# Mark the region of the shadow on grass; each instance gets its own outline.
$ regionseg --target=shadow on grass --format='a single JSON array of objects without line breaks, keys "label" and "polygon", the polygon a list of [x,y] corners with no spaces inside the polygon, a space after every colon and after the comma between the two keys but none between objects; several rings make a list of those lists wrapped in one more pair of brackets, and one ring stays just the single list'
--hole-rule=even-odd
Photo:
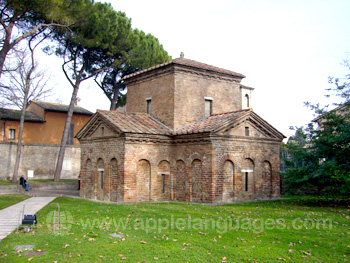
[{"label": "shadow on grass", "polygon": [[320,207],[350,207],[350,197],[348,196],[338,196],[334,197],[326,196],[313,196],[309,195],[305,196],[299,196],[301,195],[296,196],[290,195],[292,196],[285,196],[288,197],[291,204],[299,206]]}]

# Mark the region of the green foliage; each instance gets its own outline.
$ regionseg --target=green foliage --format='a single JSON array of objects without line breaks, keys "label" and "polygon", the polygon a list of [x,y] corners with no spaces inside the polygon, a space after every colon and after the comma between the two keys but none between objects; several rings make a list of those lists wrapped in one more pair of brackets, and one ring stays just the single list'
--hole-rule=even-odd
[{"label": "green foliage", "polygon": [[350,87],[347,81],[349,77],[348,75],[344,81],[339,81],[339,79],[334,81],[335,87],[329,90],[339,97],[346,100],[340,106],[333,110],[329,111],[325,108],[321,108],[317,105],[307,104],[320,116],[314,120],[319,124],[319,129],[314,129],[311,123],[307,129],[298,128],[294,137],[292,136],[286,146],[287,154],[283,162],[285,163],[286,169],[282,174],[287,192],[294,192],[298,190],[312,190],[320,194],[340,194],[349,195],[350,191],[350,112],[349,95]]},{"label": "green foliage", "polygon": [[82,1],[78,0],[70,1],[72,0],[4,0],[0,2],[0,11],[1,15],[0,20],[0,26],[2,27],[0,31],[0,40],[1,44],[0,55],[0,77],[3,70],[6,58],[10,51],[14,49],[15,46],[23,40],[42,37],[43,39],[50,35],[52,29],[59,27],[64,31],[73,25],[81,24],[86,19],[78,9]]},{"label": "green foliage", "polygon": [[[55,32],[54,38],[59,42],[59,46],[56,51],[56,54],[65,58],[67,69],[71,70],[73,80],[80,78],[83,80],[96,74],[100,71],[121,64],[127,52],[131,49],[134,38],[132,32],[130,19],[127,18],[124,13],[115,11],[110,4],[104,3],[98,3],[94,4],[89,0],[80,0],[73,3],[80,2],[74,15],[75,19],[81,21],[77,26],[73,27],[69,30],[58,28]],[[75,6],[70,9],[74,10]]]},{"label": "green foliage", "polygon": [[132,43],[132,48],[128,49],[124,62],[104,72],[95,78],[95,80],[98,85],[103,91],[111,103],[110,109],[113,110],[117,107],[126,105],[126,96],[125,92],[126,86],[122,79],[125,76],[146,68],[147,68],[169,61],[171,58],[159,42],[159,40],[150,34],[146,34],[142,31],[135,29],[133,32],[134,41]]}]

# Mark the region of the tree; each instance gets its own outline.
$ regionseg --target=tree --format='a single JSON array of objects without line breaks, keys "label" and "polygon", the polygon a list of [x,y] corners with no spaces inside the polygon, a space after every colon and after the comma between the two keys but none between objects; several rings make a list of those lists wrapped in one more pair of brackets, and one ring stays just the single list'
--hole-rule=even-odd
[{"label": "tree", "polygon": [[[25,112],[31,87],[37,87],[38,83],[34,83],[34,79],[38,76],[34,74],[37,67],[37,64],[34,58],[34,51],[37,46],[41,43],[42,39],[38,42],[32,47],[32,41],[37,36],[35,35],[28,41],[28,45],[30,52],[29,57],[30,55],[29,61],[23,56],[18,58],[17,63],[18,61],[17,67],[15,71],[10,71],[12,78],[11,80],[20,85],[19,89],[20,88],[23,94],[23,98],[15,98],[14,102],[18,103],[21,109],[21,113],[19,131],[17,147],[17,151],[15,165],[12,180],[13,183],[17,182],[18,172],[20,163],[22,148],[22,137],[23,133]],[[11,89],[11,87],[7,87],[7,90]],[[22,105],[19,104],[22,100]]]},{"label": "tree", "polygon": [[328,107],[320,107],[318,104],[314,105],[307,103],[307,105],[313,109],[318,116],[315,120],[319,123],[319,128],[315,129],[313,123],[310,123],[306,129],[297,129],[298,137],[303,139],[287,145],[287,148],[293,162],[288,162],[286,171],[282,173],[287,188],[291,193],[297,189],[303,189],[312,188],[320,194],[341,194],[348,195],[350,191],[350,105],[350,84],[349,86],[350,74],[341,79],[330,78],[330,83],[336,86],[327,90],[336,96],[330,98],[336,99],[341,98],[341,103],[335,103],[338,107],[332,110],[328,110]]},{"label": "tree", "polygon": [[80,6],[81,14],[86,18],[85,23],[73,28],[69,31],[58,28],[54,29],[54,38],[59,44],[56,54],[62,57],[64,60],[62,67],[64,74],[72,86],[73,90],[62,137],[61,144],[54,177],[54,181],[59,181],[70,124],[77,95],[81,82],[86,80],[104,71],[114,67],[119,67],[124,64],[127,59],[128,51],[131,49],[134,38],[131,27],[131,21],[126,17],[124,13],[115,11],[110,4],[104,3],[94,3],[89,0],[83,0]]},{"label": "tree", "polygon": [[69,2],[68,0],[0,0],[0,15],[1,13],[0,22],[1,27],[0,34],[0,41],[1,45],[0,54],[0,78],[2,73],[6,57],[11,50],[21,41],[36,34],[45,32],[43,31],[52,26],[58,26],[67,28],[71,23],[75,22],[74,17],[67,6]]},{"label": "tree", "polygon": [[[105,94],[110,101],[110,110],[115,110],[117,106],[121,106],[125,105],[126,99],[126,94],[121,92],[126,90],[125,84],[122,79],[125,76],[146,68],[169,61],[171,58],[159,42],[159,40],[150,34],[146,34],[142,31],[135,29],[133,33],[135,38],[132,49],[129,50],[127,60],[122,64],[117,67],[114,67],[101,73],[95,77],[95,81]],[[106,64],[111,62],[107,62]]]},{"label": "tree", "polygon": [[[26,101],[26,105],[31,100],[39,100],[52,94],[53,86],[48,87],[48,83],[51,77],[47,69],[40,69],[38,61],[33,61],[33,55],[30,49],[25,49],[14,52],[14,57],[10,61],[11,67],[5,64],[5,75],[0,81],[0,88],[1,102],[3,107],[17,108],[22,109],[24,97],[25,97],[26,89],[29,85],[29,90]],[[30,79],[26,77],[31,70]]]}]

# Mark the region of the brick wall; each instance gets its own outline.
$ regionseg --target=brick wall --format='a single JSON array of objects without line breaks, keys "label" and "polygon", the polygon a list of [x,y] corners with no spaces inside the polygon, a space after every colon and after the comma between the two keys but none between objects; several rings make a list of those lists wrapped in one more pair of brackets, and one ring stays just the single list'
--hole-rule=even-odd
[{"label": "brick wall", "polygon": [[[209,137],[211,135],[190,135],[175,139],[168,137],[168,143],[165,136],[129,135],[122,137],[82,141],[82,188],[81,195],[88,198],[107,201],[128,202],[140,202],[174,200],[211,203],[230,202],[239,200],[258,199],[265,199],[279,197],[279,177],[277,173],[279,169],[279,141],[240,137],[234,138],[219,136]],[[104,188],[101,189],[98,169],[102,168],[100,161],[103,160],[104,174]],[[111,159],[115,162],[112,173]],[[247,174],[248,180],[244,179]]]},{"label": "brick wall", "polygon": [[[216,188],[215,200],[220,201],[229,202],[237,200],[258,199],[262,199],[275,198],[280,196],[280,178],[278,174],[279,170],[279,157],[280,141],[266,140],[266,141],[249,138],[243,139],[238,138],[235,140],[219,139],[213,140],[213,164],[215,172],[213,179],[214,184]],[[233,177],[231,180],[232,172],[228,167],[227,161],[233,164]],[[248,175],[248,184],[246,189],[246,175]],[[232,181],[233,187],[228,186]]]},{"label": "brick wall", "polygon": [[167,70],[154,74],[133,82],[128,83],[128,94],[126,108],[126,112],[147,112],[147,106],[146,99],[152,98],[152,106],[151,115],[159,120],[170,128],[175,130],[205,117],[204,110],[206,97],[213,99],[212,104],[213,113],[219,113],[240,110],[242,107],[242,96],[240,86],[240,78],[220,78],[212,74],[199,74],[195,71],[185,71],[174,69],[175,74],[171,71]]},{"label": "brick wall", "polygon": [[151,115],[153,116],[172,129],[174,125],[174,76],[166,72],[165,74],[156,78],[150,78],[146,81],[142,81],[132,84],[128,84],[128,91],[126,109],[127,112],[134,112],[147,113],[147,104],[146,99],[151,99]]},{"label": "brick wall", "polygon": [[175,114],[174,127],[175,130],[194,122],[205,117],[205,98],[212,98],[212,114],[235,111],[241,109],[241,93],[239,81],[234,79],[229,81],[225,79],[221,79],[210,76],[203,77],[203,76],[186,72],[180,72],[175,74],[175,106],[174,110]]},{"label": "brick wall", "polygon": [[[125,190],[123,186],[124,164],[124,142],[122,138],[116,138],[114,137],[106,139],[86,140],[81,141],[82,148],[81,157],[81,187],[80,196],[91,199],[118,202],[124,202],[123,198]],[[101,169],[103,169],[103,190],[101,187]],[[100,165],[97,164],[99,159]],[[102,161],[103,165],[101,168],[101,162]]]}]

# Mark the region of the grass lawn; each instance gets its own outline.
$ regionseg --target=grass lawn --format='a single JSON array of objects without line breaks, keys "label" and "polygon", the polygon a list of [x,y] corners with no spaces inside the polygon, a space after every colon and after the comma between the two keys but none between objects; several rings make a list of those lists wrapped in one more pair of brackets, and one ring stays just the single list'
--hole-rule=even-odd
[{"label": "grass lawn", "polygon": [[6,194],[4,195],[0,195],[0,210],[12,205],[13,205],[26,199],[30,198],[30,196],[22,194]]},{"label": "grass lawn", "polygon": [[[46,183],[55,183],[53,179],[35,179],[28,181],[31,183],[29,184]],[[11,180],[0,180],[0,185],[18,185],[19,183],[19,178],[17,183],[12,183]],[[58,182],[77,182],[77,179],[62,179]]]},{"label": "grass lawn", "polygon": [[[278,262],[282,261],[293,262],[343,262],[350,259],[350,233],[349,224],[350,210],[347,202],[332,201],[310,197],[294,197],[288,200],[242,203],[216,206],[212,205],[190,204],[177,202],[129,204],[125,205],[105,204],[83,200],[60,197],[53,201],[59,203],[61,214],[60,218],[61,228],[53,233],[52,220],[57,204],[51,203],[38,213],[38,225],[34,232],[26,233],[12,234],[0,242],[0,261],[5,262],[102,262],[111,261],[134,262]],[[35,245],[34,250],[40,253],[46,252],[42,255],[26,256],[27,251],[21,252],[14,249],[15,245]],[[114,238],[109,234],[118,234]]]}]

